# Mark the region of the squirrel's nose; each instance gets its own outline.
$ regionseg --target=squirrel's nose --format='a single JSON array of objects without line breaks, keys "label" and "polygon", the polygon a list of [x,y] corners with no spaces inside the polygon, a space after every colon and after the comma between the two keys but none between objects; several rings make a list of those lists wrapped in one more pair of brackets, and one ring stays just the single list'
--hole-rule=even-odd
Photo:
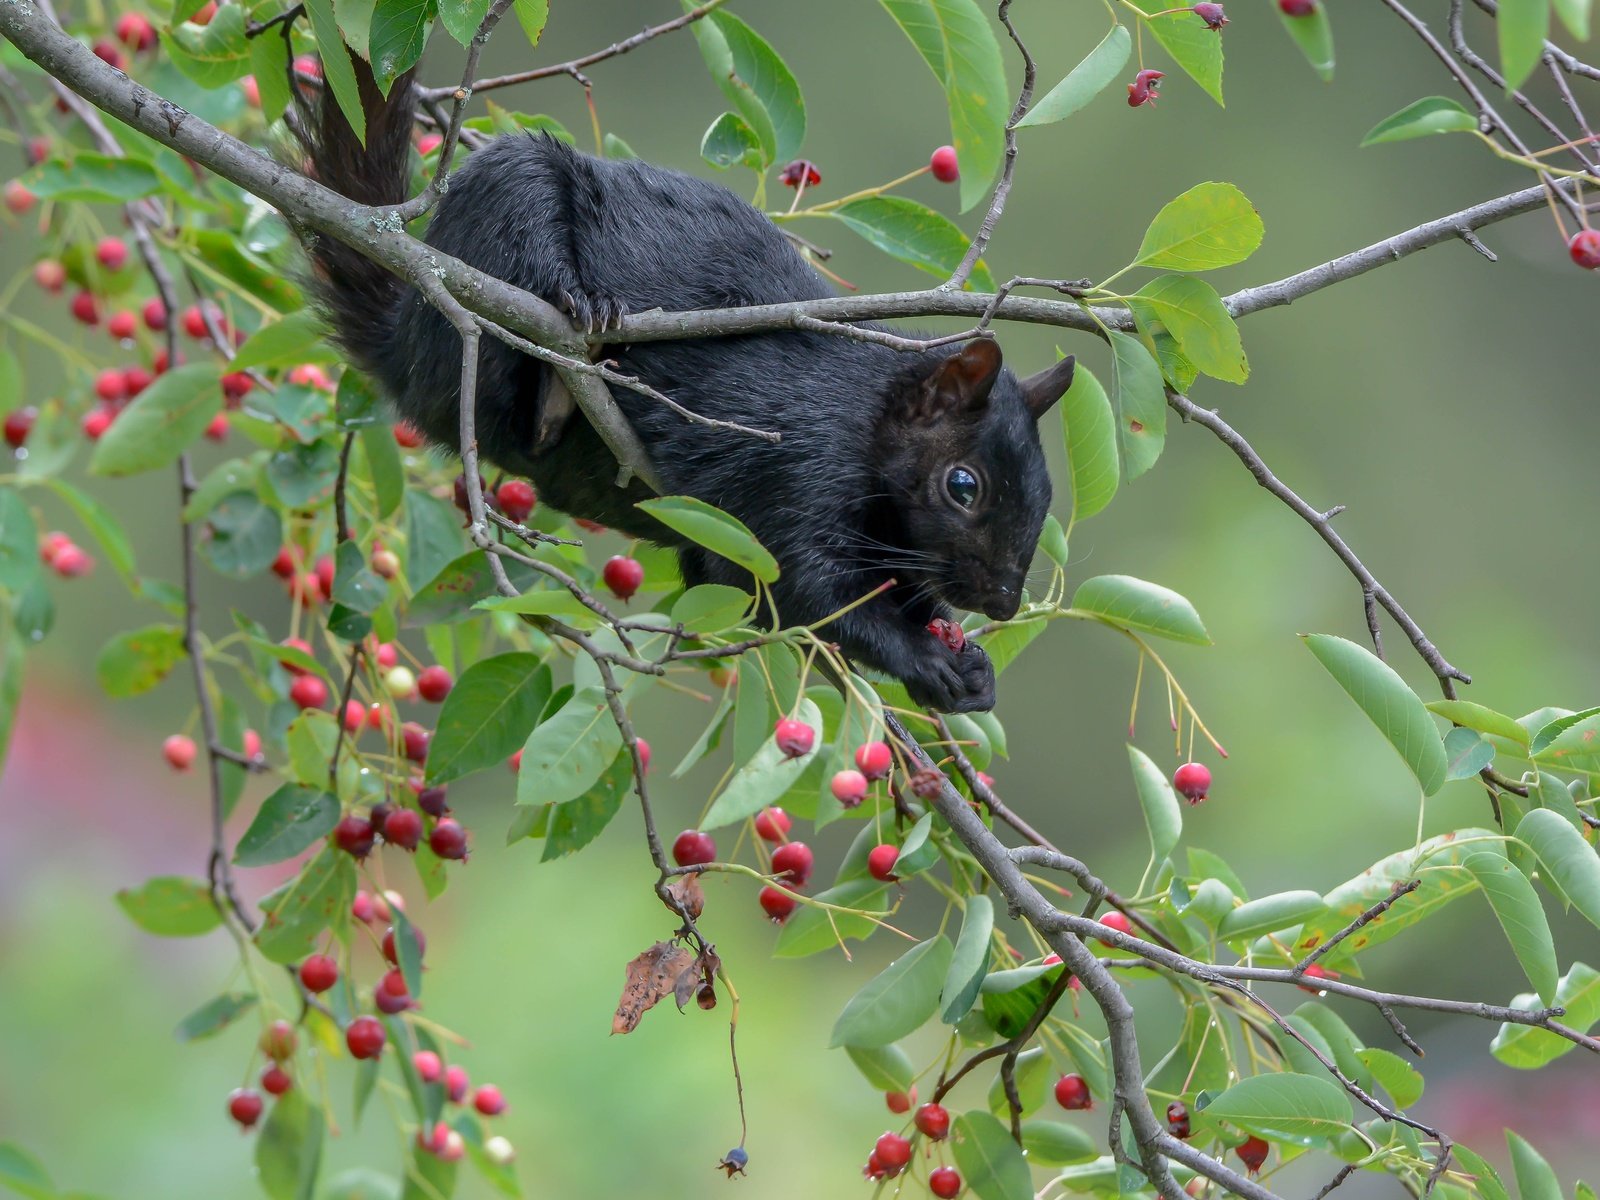
[{"label": "squirrel's nose", "polygon": [[1020,604],[1020,588],[1009,584],[997,584],[991,591],[985,602],[984,614],[992,620],[1010,620],[1016,613]]}]

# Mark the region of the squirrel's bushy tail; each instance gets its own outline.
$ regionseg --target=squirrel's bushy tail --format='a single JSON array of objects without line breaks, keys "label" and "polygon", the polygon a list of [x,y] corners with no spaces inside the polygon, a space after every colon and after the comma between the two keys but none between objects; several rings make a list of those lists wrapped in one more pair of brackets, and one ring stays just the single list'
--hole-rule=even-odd
[{"label": "squirrel's bushy tail", "polygon": [[[410,141],[414,111],[411,72],[395,79],[386,99],[377,87],[368,64],[351,54],[367,123],[365,144],[360,141],[328,87],[321,89],[309,135],[310,174],[319,183],[361,204],[395,205],[406,200],[410,178]],[[334,330],[334,340],[361,368],[388,384],[393,363],[392,346],[398,304],[405,285],[385,268],[333,238],[319,235],[311,254],[316,268],[310,289]]]}]

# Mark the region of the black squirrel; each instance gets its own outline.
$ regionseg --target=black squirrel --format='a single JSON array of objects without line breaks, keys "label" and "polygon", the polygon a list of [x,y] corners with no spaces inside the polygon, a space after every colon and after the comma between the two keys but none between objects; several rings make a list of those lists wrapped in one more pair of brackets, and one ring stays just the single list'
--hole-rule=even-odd
[{"label": "black squirrel", "polygon": [[[1023,382],[1004,367],[994,340],[910,353],[833,333],[784,333],[604,347],[617,366],[699,414],[781,434],[780,444],[689,422],[649,397],[616,386],[615,399],[646,447],[667,494],[689,494],[739,517],[776,558],[782,571],[773,593],[784,623],[814,623],[894,578],[895,586],[824,627],[848,656],[901,679],[914,702],[946,712],[988,710],[996,699],[993,666],[976,642],[955,651],[927,628],[957,605],[1003,621],[1015,615],[1052,491],[1035,422],[1070,386],[1071,357]],[[723,186],[638,161],[597,159],[549,136],[513,134],[495,137],[454,171],[425,236],[435,248],[557,305],[590,330],[609,328],[624,313],[705,309],[821,298],[832,293],[819,275],[767,217]],[[675,536],[633,506],[648,489],[615,486],[616,462],[591,425],[576,417],[557,440],[540,440],[540,414],[555,374],[545,365],[485,335],[477,380],[477,436],[488,461],[531,478],[543,499],[559,509],[678,549],[685,583],[751,584],[741,568]],[[324,237],[315,244],[316,293],[343,350],[381,385],[405,419],[442,447],[458,449],[460,339],[448,322],[414,289],[350,248]],[[321,183],[359,202],[384,206],[405,200],[411,173],[412,88],[405,75],[381,98],[364,63],[355,62],[367,111],[364,148],[331,98],[321,104],[311,139],[311,170]]]}]

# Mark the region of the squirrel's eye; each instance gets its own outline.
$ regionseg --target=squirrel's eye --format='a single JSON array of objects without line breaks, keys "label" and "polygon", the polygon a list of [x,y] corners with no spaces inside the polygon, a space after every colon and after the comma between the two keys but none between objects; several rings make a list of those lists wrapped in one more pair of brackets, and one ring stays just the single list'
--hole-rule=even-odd
[{"label": "squirrel's eye", "polygon": [[950,470],[946,478],[946,490],[955,503],[963,508],[970,509],[976,504],[979,491],[978,480],[972,472],[963,467],[955,467]]}]

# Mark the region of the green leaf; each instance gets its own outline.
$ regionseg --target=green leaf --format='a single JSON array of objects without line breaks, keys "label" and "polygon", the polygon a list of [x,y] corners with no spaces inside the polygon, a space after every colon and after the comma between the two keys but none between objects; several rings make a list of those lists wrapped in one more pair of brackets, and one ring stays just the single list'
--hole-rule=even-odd
[{"label": "green leaf", "polygon": [[[1043,1047],[1036,1046],[1021,1052],[1016,1061],[1013,1077],[1021,1116],[1030,1116],[1042,1107],[1048,1094],[1049,1082],[1054,1070],[1054,1064],[1046,1055]],[[988,1110],[998,1118],[1009,1122],[1010,1104],[1000,1072],[996,1072],[987,1096]]]},{"label": "green leaf", "polygon": [[1249,901],[1230,911],[1218,925],[1218,937],[1227,940],[1249,938],[1299,925],[1326,912],[1328,905],[1320,894],[1306,890],[1292,890]]},{"label": "green leaf", "polygon": [[629,159],[638,159],[638,155],[626,141],[614,134],[607,132],[602,140],[603,157],[614,160]]},{"label": "green leaf", "polygon": [[255,1160],[258,1183],[271,1200],[311,1200],[315,1192],[326,1122],[320,1109],[306,1099],[307,1089],[298,1086],[276,1099],[257,1138]]},{"label": "green leaf", "polygon": [[186,77],[208,90],[218,89],[246,73],[249,68],[249,46],[246,34],[244,9],[240,5],[230,14],[221,5],[206,25],[181,24],[162,34],[162,42],[171,60]]},{"label": "green leaf", "polygon": [[1477,131],[1478,125],[1477,118],[1467,109],[1455,101],[1444,97],[1430,97],[1417,101],[1382,121],[1366,134],[1360,143],[1362,147],[1383,143],[1404,141],[1440,133]]},{"label": "green leaf", "polygon": [[1250,372],[1237,326],[1215,289],[1208,282],[1191,276],[1162,275],[1144,286],[1127,301],[1140,329],[1152,337],[1163,330],[1172,336],[1182,354],[1194,367],[1215,378],[1243,384]]},{"label": "green leaf", "polygon": [[331,597],[335,602],[364,615],[371,615],[387,598],[387,585],[368,568],[365,556],[356,542],[347,540],[339,544],[336,554],[336,566]]},{"label": "green leaf", "polygon": [[268,960],[280,963],[296,963],[312,951],[319,936],[330,924],[347,916],[356,888],[356,872],[353,858],[329,845],[309,861],[300,872],[260,901],[263,920],[255,935],[256,946]]},{"label": "green leaf", "polygon": [[1377,1048],[1368,1048],[1358,1051],[1358,1057],[1389,1094],[1397,1108],[1402,1110],[1412,1107],[1422,1096],[1425,1082],[1423,1076],[1396,1054]]},{"label": "green leaf", "polygon": [[249,40],[250,70],[258,85],[263,118],[269,125],[281,118],[292,99],[287,80],[290,58],[282,37],[258,37]]},{"label": "green leaf", "polygon": [[1433,795],[1445,781],[1447,761],[1441,737],[1420,699],[1393,669],[1357,644],[1330,634],[1303,635],[1305,643],[1326,669],[1360,707],[1396,749],[1421,786],[1425,795]]},{"label": "green leaf", "polygon": [[1554,10],[1576,39],[1582,41],[1588,41],[1590,34],[1590,19],[1592,0],[1554,0]]},{"label": "green leaf", "polygon": [[613,720],[603,690],[589,686],[575,693],[560,710],[535,728],[524,745],[518,781],[516,802],[520,805],[561,803],[574,799],[591,787],[616,757],[622,738]]},{"label": "green leaf", "polygon": [[1454,1148],[1454,1155],[1463,1170],[1474,1176],[1474,1183],[1477,1194],[1484,1200],[1510,1200],[1509,1195],[1495,1168],[1474,1151],[1458,1143]]},{"label": "green leaf", "polygon": [[19,181],[40,199],[107,203],[128,201],[165,191],[165,182],[154,166],[143,160],[127,157],[75,152],[70,159],[51,159],[24,173]]},{"label": "green leaf", "polygon": [[1163,12],[1167,14],[1149,19],[1145,25],[1182,69],[1218,103],[1222,106],[1223,38],[1194,17],[1187,7],[1174,9],[1163,0],[1135,0],[1136,6],[1148,13]]},{"label": "green leaf", "polygon": [[162,876],[150,879],[138,889],[121,889],[116,894],[116,902],[138,926],[147,932],[159,936],[176,937],[195,936],[207,933],[222,923],[206,882],[178,876]]},{"label": "green leaf", "polygon": [[1334,74],[1335,58],[1331,25],[1326,4],[1318,3],[1304,16],[1291,16],[1280,10],[1279,16],[1284,27],[1323,82],[1331,82]]},{"label": "green leaf", "polygon": [[784,162],[797,156],[806,130],[805,108],[799,86],[786,64],[762,37],[726,9],[715,12],[692,27],[712,77],[755,135],[767,165]]},{"label": "green leaf", "polygon": [[96,444],[88,466],[92,474],[122,476],[169,466],[202,432],[221,408],[223,398],[218,370],[214,365],[189,365],[164,373],[142,392],[127,407]]},{"label": "green leaf", "polygon": [[953,952],[950,942],[942,935],[914,946],[855,994],[844,1008],[833,1027],[830,1046],[884,1046],[916,1030],[935,1013]]},{"label": "green leaf", "polygon": [[[1533,72],[1543,53],[1544,43],[1550,33],[1550,0],[1502,0],[1496,18],[1502,73],[1508,93],[1521,87]],[[1532,1200],[1525,1195],[1523,1200]]]},{"label": "green leaf", "polygon": [[37,1160],[14,1143],[0,1141],[0,1183],[29,1200],[59,1200],[59,1196],[43,1166]]},{"label": "green leaf", "polygon": [[252,993],[225,993],[214,998],[185,1017],[174,1030],[175,1038],[181,1042],[196,1041],[216,1034],[258,1003],[258,997]]},{"label": "green leaf", "polygon": [[624,751],[618,754],[596,785],[574,800],[547,807],[549,813],[541,861],[547,862],[576,852],[596,839],[616,815],[634,782],[631,756]]},{"label": "green leaf", "polygon": [[125,580],[132,581],[136,570],[133,550],[126,534],[108,508],[93,497],[60,479],[52,478],[44,482],[71,507],[78,518],[94,536],[111,564]]},{"label": "green leaf", "polygon": [[[700,823],[701,829],[714,829],[751,817],[783,796],[797,781],[817,752],[791,759],[777,747],[774,737],[770,732],[751,758],[732,776]],[[820,713],[813,701],[802,697],[794,713],[794,717],[820,732],[822,723]]]},{"label": "green leaf", "polygon": [[39,537],[37,527],[27,504],[15,487],[0,487],[0,587],[18,593],[40,574]]},{"label": "green leaf", "polygon": [[263,802],[250,826],[240,840],[234,854],[234,864],[245,867],[264,866],[294,857],[333,831],[340,818],[340,805],[333,795],[316,788],[285,784]]},{"label": "green leaf", "polygon": [[703,636],[724,633],[734,628],[743,626],[749,621],[754,604],[754,598],[748,592],[730,586],[714,584],[702,584],[688,589],[672,604],[671,615],[672,623]]},{"label": "green leaf", "polygon": [[153,625],[118,634],[101,649],[96,661],[96,675],[102,689],[112,698],[127,698],[143,694],[157,686],[184,657],[185,651],[182,629],[171,625]]},{"label": "green leaf", "polygon": [[418,933],[403,910],[395,909],[392,914],[395,937],[394,941],[398,968],[402,971],[408,993],[414,997],[420,997],[423,985],[422,970],[422,951]]},{"label": "green leaf", "polygon": [[327,327],[317,312],[308,309],[287,315],[263,326],[241,346],[229,364],[230,370],[240,371],[255,367],[290,366],[307,361],[317,348]]},{"label": "green leaf", "polygon": [[1127,28],[1119,24],[1113,27],[1102,40],[1065,78],[1034,104],[1015,127],[1020,128],[1057,122],[1078,111],[1116,79],[1130,56],[1132,40]]},{"label": "green leaf", "polygon": [[761,146],[756,134],[740,116],[731,112],[724,112],[707,128],[700,145],[700,156],[709,164],[721,170],[740,164],[760,172],[763,166]]},{"label": "green leaf", "polygon": [[1473,777],[1492,762],[1495,754],[1494,746],[1475,731],[1460,727],[1449,730],[1445,735],[1443,741],[1447,762],[1446,778],[1453,781]]},{"label": "green leaf", "polygon": [[359,141],[364,145],[366,134],[365,112],[350,55],[344,48],[344,42],[337,23],[333,0],[306,0],[305,6],[319,48],[323,72],[339,106]]},{"label": "green leaf", "polygon": [[1481,886],[1524,972],[1544,1003],[1553,1005],[1559,970],[1554,943],[1544,911],[1530,882],[1503,854],[1491,851],[1478,851],[1467,856],[1462,864]]},{"label": "green leaf", "polygon": [[1155,584],[1129,576],[1109,575],[1093,577],[1079,585],[1072,602],[1073,610],[1092,616],[1112,625],[1192,644],[1208,645],[1212,642],[1198,614],[1189,601],[1177,593]]},{"label": "green leaf", "polygon": [[276,510],[262,503],[253,492],[239,491],[223,497],[205,516],[210,536],[200,539],[199,551],[210,565],[221,574],[237,579],[244,579],[256,575],[271,565],[283,543],[282,523]]},{"label": "green leaf", "polygon": [[1203,1110],[1209,1118],[1227,1120],[1249,1131],[1280,1132],[1296,1135],[1326,1136],[1336,1134],[1349,1125],[1351,1118],[1350,1101],[1342,1088],[1328,1079],[1293,1073],[1280,1073],[1247,1077],[1213,1098]]},{"label": "green leaf", "polygon": [[1594,737],[1595,717],[1600,716],[1600,708],[1592,708],[1567,714],[1548,721],[1539,727],[1533,736],[1529,748],[1529,755],[1536,758],[1548,755],[1553,758],[1561,758],[1560,754],[1552,753],[1571,731],[1581,726],[1585,727],[1583,732],[1590,734],[1584,741],[1591,741]]},{"label": "green leaf", "polygon": [[1528,812],[1516,826],[1515,836],[1535,853],[1554,882],[1575,908],[1593,924],[1600,927],[1600,855],[1565,817],[1549,809],[1540,808]]},{"label": "green leaf", "polygon": [[1129,744],[1128,751],[1136,788],[1152,848],[1151,867],[1158,867],[1176,848],[1182,832],[1182,811],[1177,797],[1165,774],[1146,754]]},{"label": "green leaf", "polygon": [[902,879],[907,879],[934,865],[939,859],[937,844],[929,840],[932,824],[933,815],[930,811],[919,818],[905,836],[895,863],[895,874]]},{"label": "green leaf", "polygon": [[[884,195],[849,201],[830,213],[857,234],[892,257],[938,277],[947,278],[952,274],[969,248],[970,238],[943,214],[905,197]],[[979,290],[992,291],[995,284],[986,264],[980,260],[973,269],[971,284]]]},{"label": "green leaf", "polygon": [[396,78],[415,65],[420,60],[436,10],[435,0],[379,0],[374,10],[369,36],[369,57],[377,83],[385,95]]},{"label": "green leaf", "polygon": [[446,782],[504,762],[527,740],[554,691],[550,670],[532,653],[507,653],[477,662],[463,673],[444,701],[430,746],[425,775],[430,786]]},{"label": "green leaf", "polygon": [[864,940],[877,930],[876,923],[860,913],[886,913],[890,906],[890,887],[869,877],[846,880],[818,894],[816,900],[853,909],[858,913],[833,912],[809,905],[798,908],[783,925],[773,949],[776,958],[799,958],[822,952],[840,945],[847,940]]},{"label": "green leaf", "polygon": [[1134,263],[1139,265],[1176,271],[1200,271],[1228,266],[1244,261],[1260,246],[1265,231],[1261,218],[1244,193],[1231,183],[1206,182],[1189,189],[1164,206],[1148,227]]},{"label": "green leaf", "polygon": [[531,46],[537,48],[549,15],[549,0],[514,0],[514,9],[525,34]]},{"label": "green leaf", "polygon": [[293,718],[285,732],[285,739],[290,761],[291,774],[298,782],[313,788],[321,788],[329,778],[329,765],[340,734],[339,721],[332,714],[320,709],[306,709]]},{"label": "green leaf", "polygon": [[986,973],[994,921],[992,901],[986,895],[973,895],[968,898],[960,932],[941,993],[940,1019],[947,1024],[954,1024],[967,1014],[976,1000]]},{"label": "green leaf", "polygon": [[1512,1130],[1506,1130],[1506,1136],[1518,1189],[1520,1200],[1563,1200],[1561,1187],[1554,1171],[1546,1160],[1523,1138]]},{"label": "green leaf", "polygon": [[[1067,534],[1054,514],[1047,514],[1041,532],[1038,545],[1040,550],[1058,567],[1064,568],[1068,565],[1069,553]],[[1108,435],[1114,436],[1114,431],[1108,419],[1106,428]],[[1112,462],[1115,462],[1113,441]],[[1109,403],[1105,414],[1109,418]]]},{"label": "green leaf", "polygon": [[1119,483],[1116,419],[1110,401],[1098,379],[1080,362],[1075,369],[1072,383],[1060,402],[1072,500],[1071,521],[1075,523],[1101,512],[1115,496]]},{"label": "green leaf", "polygon": [[1162,373],[1156,361],[1139,338],[1121,331],[1107,330],[1113,353],[1113,405],[1116,415],[1119,445],[1125,476],[1130,482],[1152,467],[1163,451],[1166,429],[1166,403]]},{"label": "green leaf", "polygon": [[1030,1163],[1050,1167],[1065,1166],[1093,1161],[1097,1156],[1097,1147],[1093,1138],[1077,1127],[1058,1122],[1037,1119],[1022,1122],[1022,1144]]},{"label": "green leaf", "polygon": [[909,1091],[916,1077],[916,1070],[909,1056],[898,1045],[891,1044],[880,1047],[845,1046],[847,1054],[871,1086],[879,1091]]},{"label": "green leaf", "polygon": [[[1493,1057],[1515,1069],[1536,1069],[1575,1049],[1576,1044],[1552,1032],[1521,1024],[1502,1024],[1490,1046]],[[1585,1034],[1600,1018],[1600,974],[1583,963],[1575,963],[1555,988],[1555,1004],[1566,1010],[1560,1022]],[[1543,1006],[1536,996],[1527,994],[1514,997],[1510,1006],[1531,1011]]]},{"label": "green leaf", "polygon": [[[382,519],[392,514],[404,500],[404,470],[396,444],[387,426],[374,424],[361,427],[360,436],[368,471],[375,491],[376,517]],[[347,372],[345,378],[350,378],[353,373]]]},{"label": "green leaf", "polygon": [[1019,656],[1024,649],[1046,629],[1047,622],[1043,617],[1003,623],[980,640],[982,645],[990,657],[997,676]]},{"label": "green leaf", "polygon": [[1009,1129],[988,1111],[974,1110],[957,1115],[953,1123],[951,1142],[956,1163],[971,1192],[981,1200],[1029,1200],[1033,1195],[1031,1170],[1021,1148],[1012,1140]]},{"label": "green leaf", "polygon": [[777,562],[741,521],[717,508],[693,497],[675,496],[642,501],[637,506],[662,523],[697,544],[748,570],[762,582],[770,584],[776,581],[779,571]]},{"label": "green leaf", "polygon": [[879,0],[909,38],[945,90],[954,145],[960,167],[960,208],[965,212],[986,198],[989,185],[999,170],[1004,150],[1004,132],[1011,106],[1000,49],[985,11],[975,0]]},{"label": "green leaf", "polygon": [[489,10],[489,0],[438,0],[438,17],[448,34],[463,47],[469,47]]}]

